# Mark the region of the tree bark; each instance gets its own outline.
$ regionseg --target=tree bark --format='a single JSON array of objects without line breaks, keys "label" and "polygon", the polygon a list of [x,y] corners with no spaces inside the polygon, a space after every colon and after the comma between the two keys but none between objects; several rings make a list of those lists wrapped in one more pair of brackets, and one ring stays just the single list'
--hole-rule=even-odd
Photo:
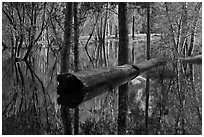
[{"label": "tree bark", "polygon": [[180,58],[182,64],[188,64],[186,63],[191,64],[195,64],[199,65],[202,64],[202,55],[195,55],[197,56],[183,58]]},{"label": "tree bark", "polygon": [[115,38],[117,38],[118,37],[117,26],[116,24],[115,26]]},{"label": "tree bark", "polygon": [[164,3],[166,12],[167,18],[169,22],[170,23],[166,25],[169,25],[170,35],[171,39],[173,43],[173,45],[176,51],[178,48],[178,47],[176,43],[174,32],[173,22],[170,17],[169,7],[171,3],[166,2]]},{"label": "tree bark", "polygon": [[133,21],[132,28],[132,38],[134,38],[134,34],[135,24],[135,18],[133,14],[132,21]]},{"label": "tree bark", "polygon": [[[118,65],[123,65],[128,62],[129,57],[128,56],[128,36],[127,19],[127,3],[119,3],[119,7],[118,11],[119,15],[118,14],[119,30],[119,46],[118,61]],[[126,129],[127,111],[128,107],[127,105],[128,93],[127,95],[128,89],[128,83],[124,84],[119,87],[119,91],[118,112],[118,133],[119,135],[126,134]]]},{"label": "tree bark", "polygon": [[74,68],[75,72],[79,70],[79,28],[78,13],[78,4],[76,1],[74,4],[74,9],[73,7],[74,11]]},{"label": "tree bark", "polygon": [[[72,3],[68,2],[67,4],[66,2],[66,8],[65,19],[65,23],[64,28],[65,26],[64,39],[64,45],[62,50],[61,51],[61,73],[67,73],[69,70],[69,55],[71,43],[71,33],[72,17]],[[61,115],[63,123],[64,129],[64,134],[68,135],[72,135],[72,131],[71,118],[71,110],[65,106],[63,105],[61,105]]]},{"label": "tree bark", "polygon": [[[146,92],[146,106],[145,113],[146,111],[145,116],[145,120],[146,130],[146,134],[149,134],[148,123],[148,118],[149,102],[149,90],[150,82],[148,74],[145,76],[147,76],[146,83],[146,90],[145,88]],[[147,53],[146,53],[147,55],[147,60],[151,59],[150,58],[150,6],[148,2],[147,4],[147,29],[146,33],[147,39],[147,51],[146,49]]]},{"label": "tree bark", "polygon": [[[202,3],[200,2],[198,2],[195,7],[194,12],[195,10],[195,14],[193,18],[194,20],[193,25],[191,29],[191,33],[190,42],[187,53],[188,56],[191,56],[193,53],[194,46],[195,36],[195,32],[197,24],[197,23],[199,16],[199,12],[202,5]],[[190,78],[190,79],[193,83],[194,80],[193,73],[193,68],[192,64],[189,64]],[[202,60],[201,61],[202,63]]]},{"label": "tree bark", "polygon": [[87,101],[112,89],[133,79],[137,76],[150,70],[153,68],[164,65],[170,61],[167,59],[161,58],[163,59],[157,59],[153,58],[153,59],[148,60],[138,64],[132,65],[125,64],[125,65],[115,67],[111,68],[104,68],[88,70],[83,71],[79,71],[73,74],[71,73],[65,73],[58,75],[57,80],[59,84],[57,88],[59,97],[58,98],[58,103],[70,107],[74,108],[80,104]]},{"label": "tree bark", "polygon": [[191,30],[190,45],[188,49],[188,51],[187,55],[190,56],[192,55],[194,45],[195,33],[197,23],[199,16],[199,12],[202,5],[201,1],[200,3],[199,1],[196,5],[194,10],[195,12],[193,25],[191,29]]},{"label": "tree bark", "polygon": [[[74,70],[76,73],[79,69],[79,48],[78,50],[79,44],[79,29],[78,14],[78,4],[76,1],[74,4],[74,9],[73,7],[74,13]],[[74,111],[74,134],[77,135],[79,134],[79,106],[77,106]]]}]

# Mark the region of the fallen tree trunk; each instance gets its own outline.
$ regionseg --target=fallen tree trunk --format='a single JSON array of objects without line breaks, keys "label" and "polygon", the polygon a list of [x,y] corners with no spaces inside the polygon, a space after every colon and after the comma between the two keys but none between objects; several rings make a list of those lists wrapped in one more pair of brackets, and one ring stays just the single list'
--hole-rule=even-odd
[{"label": "fallen tree trunk", "polygon": [[59,83],[57,91],[59,96],[58,99],[58,104],[60,104],[68,107],[73,108],[82,103],[83,102],[87,101],[112,89],[133,79],[140,74],[155,67],[165,64],[166,60],[156,59],[152,59],[142,63],[134,65],[130,65],[126,64],[121,66],[119,66],[112,68],[108,68],[96,69],[84,71],[80,71],[73,74],[69,73],[66,73],[58,75],[57,80]]},{"label": "fallen tree trunk", "polygon": [[[173,60],[164,58],[162,59],[157,59],[153,58],[153,59],[145,61],[141,63],[134,65],[130,65],[126,64],[124,65],[111,68],[102,68],[83,71],[79,71],[75,73],[66,73],[60,74],[57,76],[57,80],[59,84],[57,88],[57,92],[59,96],[58,99],[58,104],[59,104],[72,108],[74,108],[80,104],[89,100],[97,96],[109,91],[114,88],[129,81],[133,79],[139,75],[153,68],[164,65],[168,62]],[[202,62],[202,57],[201,55],[197,55],[197,56],[185,58],[180,58],[181,62],[182,63],[201,64]]]},{"label": "fallen tree trunk", "polygon": [[183,63],[195,64],[199,65],[202,64],[202,55],[196,55],[196,56],[184,58],[180,58],[182,64]]}]

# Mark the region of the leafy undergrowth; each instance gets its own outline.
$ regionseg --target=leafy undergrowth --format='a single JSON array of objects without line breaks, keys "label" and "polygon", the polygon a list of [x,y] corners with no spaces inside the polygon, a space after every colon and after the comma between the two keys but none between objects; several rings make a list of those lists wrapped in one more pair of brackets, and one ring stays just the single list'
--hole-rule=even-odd
[{"label": "leafy undergrowth", "polygon": [[49,113],[48,122],[44,111],[43,110],[39,111],[36,111],[32,108],[19,112],[15,113],[17,114],[8,115],[10,116],[3,115],[2,120],[2,134],[5,135],[33,135],[52,134],[63,134],[62,129],[59,112],[58,111],[55,115],[51,115],[55,111],[51,110],[48,111],[50,111]]}]

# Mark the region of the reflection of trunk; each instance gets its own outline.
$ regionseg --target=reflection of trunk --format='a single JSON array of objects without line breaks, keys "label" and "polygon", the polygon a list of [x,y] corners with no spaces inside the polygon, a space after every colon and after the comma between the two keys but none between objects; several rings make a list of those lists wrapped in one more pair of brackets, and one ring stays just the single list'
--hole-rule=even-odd
[{"label": "reflection of trunk", "polygon": [[115,44],[114,48],[115,46],[115,53],[114,53],[116,60],[118,56],[118,41],[114,41],[114,46]]},{"label": "reflection of trunk", "polygon": [[[193,99],[192,101],[192,105],[194,106],[196,114],[197,114],[200,124],[201,126],[202,124],[202,115],[200,111],[199,104],[197,99],[198,97],[197,92],[194,85],[194,76],[193,73],[190,77],[191,85],[192,89],[192,93],[194,101]],[[192,72],[193,70],[193,65],[192,67]]]},{"label": "reflection of trunk", "polygon": [[[73,3],[69,2],[67,4],[66,2],[66,7],[65,20],[65,24],[64,43],[63,49],[61,51],[61,73],[65,73],[69,71],[69,53],[71,45],[71,34],[72,18],[72,4]],[[71,116],[71,110],[68,110],[70,109],[62,105],[61,106],[61,113],[64,129],[64,134],[66,134],[71,135],[72,133]]]},{"label": "reflection of trunk", "polygon": [[168,114],[168,109],[166,107],[166,103],[167,105],[168,98],[166,90],[166,85],[165,85],[163,77],[162,76],[159,80],[159,81],[161,88],[159,89],[161,94],[160,94],[158,106],[159,108],[159,114],[158,123],[157,132],[160,132],[158,133],[163,134],[163,130],[162,129],[163,127],[162,122],[163,116]]},{"label": "reflection of trunk", "polygon": [[[78,50],[79,42],[79,29],[78,14],[77,9],[78,11],[78,4],[76,1],[74,4],[74,9],[73,7],[74,13],[74,65],[75,67],[74,68],[76,73],[79,69],[79,48]],[[80,106],[76,107],[74,111],[75,111],[74,114],[74,134],[77,135],[79,134],[79,107]]]},{"label": "reflection of trunk", "polygon": [[[105,48],[105,38],[106,32],[107,20],[107,16],[108,12],[106,9],[105,13],[105,17],[103,20],[103,16],[101,16],[100,29],[98,25],[97,34],[97,38],[99,39],[97,39],[99,44],[98,46],[98,50],[97,54],[98,52],[96,60],[96,63],[98,59],[99,66],[101,66],[102,68],[103,64],[103,60],[105,65],[107,68],[107,63]],[[99,54],[100,52],[100,56]]]},{"label": "reflection of trunk", "polygon": [[88,39],[86,43],[84,49],[85,47],[85,51],[88,57],[90,62],[91,62],[93,67],[94,67],[94,64],[92,59],[90,55],[89,56],[88,48],[87,48],[90,40],[91,40],[93,34],[98,21],[99,13],[97,13],[97,15],[96,20],[91,33],[90,34]]},{"label": "reflection of trunk", "polygon": [[162,120],[162,112],[163,114],[162,109],[161,103],[162,105],[161,99],[160,97],[160,101],[157,106],[158,106],[159,110],[159,115],[157,123],[158,124],[157,127],[157,134],[163,135],[162,134],[161,126],[162,122],[161,124]]},{"label": "reflection of trunk", "polygon": [[134,64],[135,57],[134,59],[135,55],[135,53],[134,49],[135,51],[134,47],[134,43],[132,43],[132,63]]},{"label": "reflection of trunk", "polygon": [[96,67],[103,67],[103,46],[97,45],[96,54],[96,58],[95,60],[96,62],[95,61]]},{"label": "reflection of trunk", "polygon": [[177,84],[176,82],[177,86],[177,90],[179,102],[179,106],[178,111],[176,122],[175,129],[175,134],[179,134],[181,131],[181,134],[185,134],[184,123],[185,125],[184,121],[185,121],[184,115],[185,117],[184,113],[185,99],[185,94],[182,89],[181,84],[182,86],[181,80],[182,82],[181,77],[181,72],[182,74],[181,68],[181,64],[182,63],[178,62],[176,64],[177,80],[176,78]]}]

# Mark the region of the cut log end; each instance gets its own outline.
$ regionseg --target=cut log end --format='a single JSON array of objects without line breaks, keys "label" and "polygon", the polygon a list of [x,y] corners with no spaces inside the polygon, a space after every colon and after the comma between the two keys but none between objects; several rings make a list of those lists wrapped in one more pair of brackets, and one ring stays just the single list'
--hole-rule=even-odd
[{"label": "cut log end", "polygon": [[57,100],[58,102],[58,104],[72,108],[74,108],[80,104],[84,98],[85,94],[84,90],[83,92],[84,85],[77,77],[69,73],[65,74],[61,74],[57,76],[57,80],[59,83],[58,88],[57,86],[57,91],[58,95],[59,95]]}]

